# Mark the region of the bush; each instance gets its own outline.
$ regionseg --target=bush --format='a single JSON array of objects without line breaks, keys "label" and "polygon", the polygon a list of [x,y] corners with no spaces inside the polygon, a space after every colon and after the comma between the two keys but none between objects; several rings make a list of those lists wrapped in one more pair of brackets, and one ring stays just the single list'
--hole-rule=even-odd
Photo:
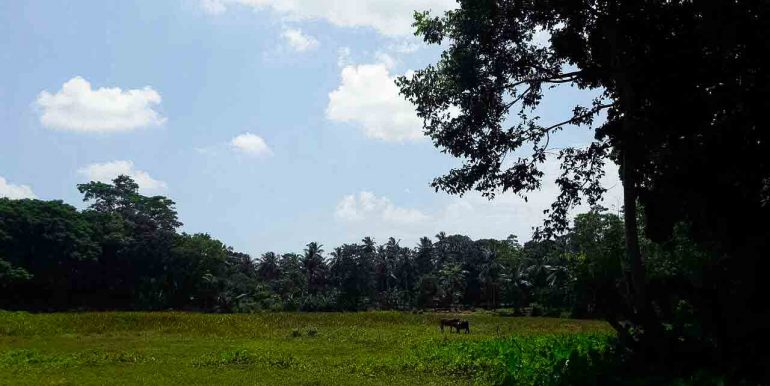
[{"label": "bush", "polygon": [[480,382],[501,385],[590,385],[614,383],[609,378],[610,370],[617,369],[617,362],[613,337],[607,334],[588,334],[566,335],[555,334],[536,336],[519,336],[483,341],[462,342],[452,341],[442,341],[418,351],[417,356],[434,371],[448,372],[456,376],[466,377]]},{"label": "bush", "polygon": [[304,311],[335,311],[339,309],[337,302],[338,294],[338,290],[332,289],[323,293],[306,295],[301,298],[299,306],[299,310]]}]

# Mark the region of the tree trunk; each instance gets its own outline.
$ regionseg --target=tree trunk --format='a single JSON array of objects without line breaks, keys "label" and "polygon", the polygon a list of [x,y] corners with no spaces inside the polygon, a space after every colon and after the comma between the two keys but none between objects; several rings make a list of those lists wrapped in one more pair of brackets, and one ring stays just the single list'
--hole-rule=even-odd
[{"label": "tree trunk", "polygon": [[639,314],[646,311],[647,305],[646,292],[645,288],[646,280],[645,268],[641,254],[639,242],[639,233],[637,215],[636,173],[633,169],[632,162],[629,157],[626,150],[623,157],[623,178],[624,212],[624,224],[626,248],[626,255],[630,270],[631,275],[631,288],[633,292],[633,304]]},{"label": "tree trunk", "polygon": [[[637,144],[635,139],[639,132],[637,118],[634,114],[638,109],[640,104],[633,82],[633,73],[634,59],[632,53],[628,53],[626,39],[619,33],[620,25],[607,25],[605,31],[613,58],[613,70],[616,88],[618,108],[622,113],[622,139],[619,145],[621,160],[624,203],[624,228],[627,260],[630,275],[624,275],[629,288],[628,311],[616,316],[631,316],[631,322],[636,326],[627,326],[610,317],[610,322],[618,331],[622,340],[626,341],[626,345],[641,354],[648,361],[665,361],[666,348],[662,327],[658,321],[646,290],[646,275],[639,242],[639,227],[637,219],[637,203],[639,183],[639,176],[635,168],[639,161],[640,150],[636,149]],[[610,2],[610,14],[619,15],[616,2]],[[641,328],[642,334],[632,332],[629,327]]]},{"label": "tree trunk", "polygon": [[[627,54],[625,48],[625,41],[619,35],[617,26],[607,25],[605,31],[613,57],[613,70],[618,94],[620,98],[618,102],[623,114],[622,123],[622,134],[623,140],[620,145],[624,204],[624,226],[626,246],[626,256],[630,271],[630,282],[631,302],[636,314],[643,314],[648,309],[646,305],[645,272],[639,245],[639,233],[637,217],[637,192],[638,177],[634,167],[637,160],[631,149],[635,146],[634,138],[637,133],[635,119],[632,113],[638,106],[638,100],[627,73],[629,66],[625,62]],[[611,14],[618,14],[617,3],[610,2]]]},{"label": "tree trunk", "polygon": [[493,284],[492,285],[492,309],[495,310],[497,309],[497,303],[495,298],[495,294],[497,291],[497,286]]}]

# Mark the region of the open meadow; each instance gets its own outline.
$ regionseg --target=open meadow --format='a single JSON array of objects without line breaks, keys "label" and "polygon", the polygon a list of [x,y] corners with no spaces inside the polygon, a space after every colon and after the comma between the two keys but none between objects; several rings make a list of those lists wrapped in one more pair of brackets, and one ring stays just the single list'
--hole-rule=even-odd
[{"label": "open meadow", "polygon": [[0,312],[0,383],[5,384],[289,384],[306,385],[420,384],[556,384],[564,381],[577,362],[585,366],[603,352],[614,334],[606,323],[597,321],[542,318],[503,317],[488,312],[458,315],[470,321],[471,334],[441,333],[437,322],[450,314],[429,313],[419,314],[396,312],[211,314],[171,312],[128,312],[39,314]]}]

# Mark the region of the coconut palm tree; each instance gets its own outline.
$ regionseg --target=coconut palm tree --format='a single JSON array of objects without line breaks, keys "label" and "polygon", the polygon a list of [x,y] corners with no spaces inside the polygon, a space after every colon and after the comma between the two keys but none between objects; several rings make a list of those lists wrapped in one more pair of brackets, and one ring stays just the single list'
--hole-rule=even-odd
[{"label": "coconut palm tree", "polygon": [[327,266],[323,255],[322,245],[316,242],[310,242],[306,247],[300,261],[302,269],[306,277],[306,288],[311,293],[315,293],[322,289],[326,281]]},{"label": "coconut palm tree", "polygon": [[265,252],[260,258],[257,264],[257,271],[258,275],[262,280],[267,282],[271,282],[275,280],[279,277],[280,273],[278,263],[278,256],[273,252]]}]

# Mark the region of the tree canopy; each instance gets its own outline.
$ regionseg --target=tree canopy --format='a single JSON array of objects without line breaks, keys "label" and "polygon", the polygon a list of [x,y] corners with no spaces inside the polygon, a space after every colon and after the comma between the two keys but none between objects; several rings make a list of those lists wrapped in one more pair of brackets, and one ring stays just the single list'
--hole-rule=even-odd
[{"label": "tree canopy", "polygon": [[[459,8],[437,16],[426,12],[416,13],[416,33],[429,44],[441,44],[445,48],[438,62],[397,81],[403,94],[416,105],[426,133],[442,151],[463,159],[463,165],[434,180],[434,188],[460,194],[474,189],[490,197],[501,192],[525,193],[540,188],[543,162],[555,152],[563,171],[556,181],[561,190],[540,233],[549,238],[568,230],[569,209],[584,201],[596,205],[605,189],[599,182],[608,159],[619,165],[624,193],[625,256],[623,263],[628,285],[622,296],[610,304],[612,321],[630,349],[675,362],[685,352],[705,353],[708,361],[736,372],[762,368],[759,353],[770,338],[763,326],[770,322],[769,303],[758,298],[769,289],[756,273],[767,270],[770,234],[768,131],[762,113],[770,107],[770,73],[766,54],[770,33],[770,3],[751,1],[718,2],[595,0],[589,1],[459,0]],[[685,232],[707,251],[695,266],[698,275],[663,281],[647,277],[653,263],[639,238],[640,228],[655,242],[666,243]],[[563,112],[564,118],[543,123],[536,108],[547,101],[550,88],[564,85],[596,92],[593,102]],[[557,131],[584,127],[593,131],[595,140],[584,147],[549,148],[551,138]],[[679,328],[682,312],[689,313],[688,323],[704,331],[701,337],[686,336]]]}]

